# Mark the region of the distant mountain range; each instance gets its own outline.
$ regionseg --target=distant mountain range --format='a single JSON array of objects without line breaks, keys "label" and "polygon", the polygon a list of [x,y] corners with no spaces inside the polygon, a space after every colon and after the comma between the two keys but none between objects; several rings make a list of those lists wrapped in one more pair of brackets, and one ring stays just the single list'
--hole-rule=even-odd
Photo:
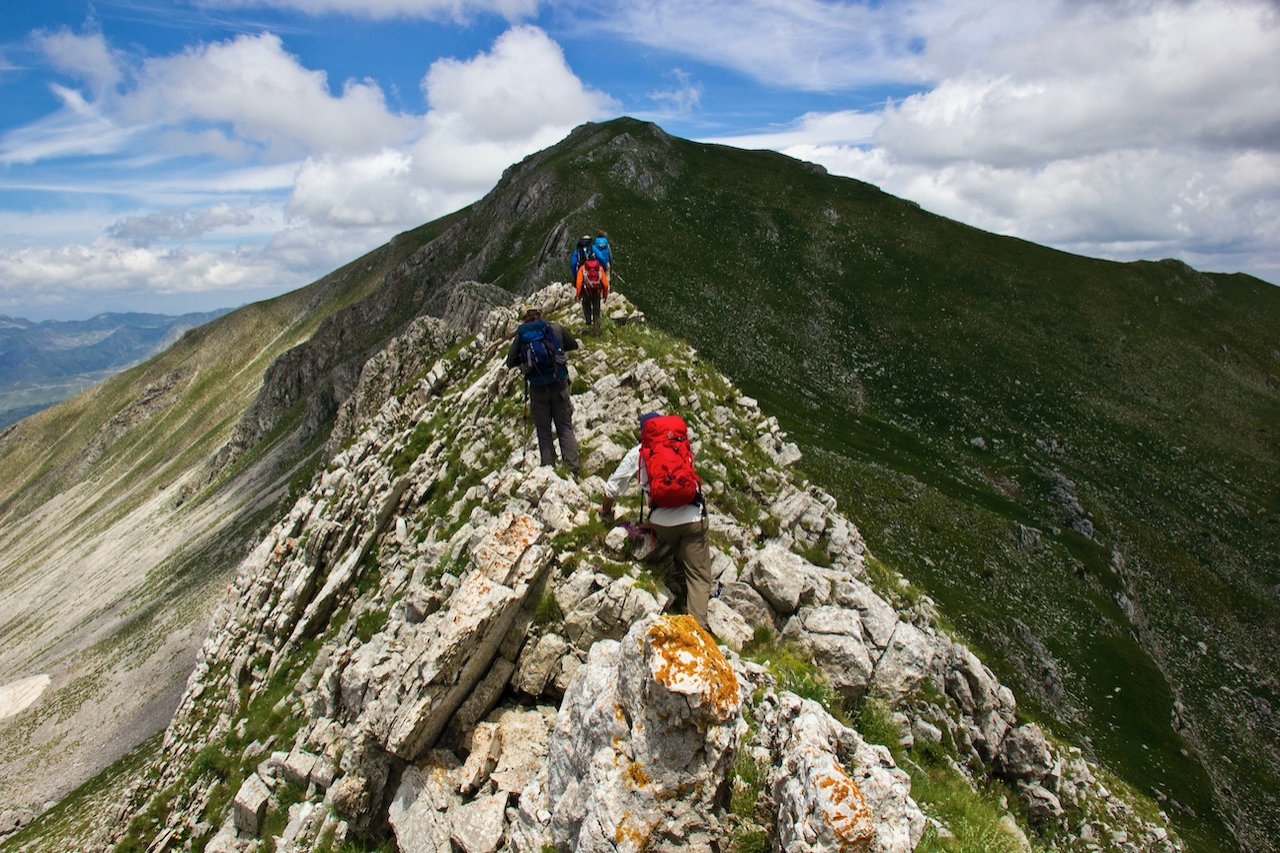
[{"label": "distant mountain range", "polygon": [[229,308],[213,312],[193,313],[177,316],[137,313],[104,313],[83,321],[50,321],[36,322],[0,314],[0,428],[75,394],[120,370],[153,355],[169,346],[185,332],[224,314]]}]

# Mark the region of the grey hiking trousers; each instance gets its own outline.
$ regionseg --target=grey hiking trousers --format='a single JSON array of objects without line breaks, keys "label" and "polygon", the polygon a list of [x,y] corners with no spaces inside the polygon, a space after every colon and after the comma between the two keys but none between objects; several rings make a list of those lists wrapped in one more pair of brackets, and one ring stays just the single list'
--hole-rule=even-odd
[{"label": "grey hiking trousers", "polygon": [[[560,454],[568,468],[576,475],[579,470],[579,456],[572,419],[574,410],[570,394],[569,382],[565,380],[550,386],[529,386],[530,413],[536,430],[541,465],[554,465],[556,461],[555,438],[559,441]],[[553,437],[553,424],[556,432]]]}]

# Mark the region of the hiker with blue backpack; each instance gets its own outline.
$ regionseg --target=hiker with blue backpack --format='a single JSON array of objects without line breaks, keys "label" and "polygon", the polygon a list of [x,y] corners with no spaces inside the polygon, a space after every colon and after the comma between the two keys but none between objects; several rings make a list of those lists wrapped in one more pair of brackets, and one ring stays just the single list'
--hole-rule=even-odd
[{"label": "hiker with blue backpack", "polygon": [[570,256],[570,281],[576,281],[578,270],[586,261],[594,256],[593,241],[590,235],[583,235],[577,242]]},{"label": "hiker with blue backpack", "polygon": [[671,558],[674,565],[667,582],[677,600],[684,597],[684,609],[709,634],[708,605],[714,580],[708,540],[708,520],[699,477],[696,472],[686,422],[679,416],[650,412],[640,416],[640,443],[629,450],[605,484],[599,517],[607,523],[613,522],[615,500],[627,491],[632,483],[638,483],[642,492],[641,521],[646,503],[649,509],[649,525],[660,548],[659,559]]},{"label": "hiker with blue backpack", "polygon": [[556,463],[555,438],[559,443],[560,454],[574,479],[579,476],[579,455],[572,419],[574,410],[571,398],[566,352],[578,349],[579,343],[561,324],[545,321],[539,308],[528,308],[517,328],[505,362],[507,367],[520,367],[524,373],[531,416],[536,429],[541,465],[553,467]]}]

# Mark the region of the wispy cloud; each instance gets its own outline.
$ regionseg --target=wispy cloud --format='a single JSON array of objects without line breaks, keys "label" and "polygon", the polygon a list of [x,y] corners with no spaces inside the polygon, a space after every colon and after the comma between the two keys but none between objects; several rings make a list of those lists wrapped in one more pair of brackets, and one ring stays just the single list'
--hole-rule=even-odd
[{"label": "wispy cloud", "polygon": [[700,106],[703,90],[702,84],[693,81],[692,75],[683,69],[674,69],[667,75],[676,82],[673,88],[657,90],[649,93],[648,97],[659,106],[661,112],[666,115],[687,115],[693,113]]},{"label": "wispy cloud", "polygon": [[820,0],[632,0],[610,3],[591,18],[594,26],[627,40],[733,70],[768,85],[806,90],[829,91],[882,82],[919,79],[916,57],[923,47],[909,10],[899,3],[827,2]]},{"label": "wispy cloud", "polygon": [[496,14],[512,22],[527,20],[537,12],[541,0],[203,0],[201,5],[207,8],[264,8],[287,9],[311,15],[338,14],[375,20],[398,18],[447,19],[463,22],[477,15]]}]

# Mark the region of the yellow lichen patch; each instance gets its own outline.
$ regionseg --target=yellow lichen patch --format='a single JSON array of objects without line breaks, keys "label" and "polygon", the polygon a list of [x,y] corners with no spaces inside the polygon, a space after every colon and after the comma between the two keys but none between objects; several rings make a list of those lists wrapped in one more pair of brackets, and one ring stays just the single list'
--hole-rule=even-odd
[{"label": "yellow lichen patch", "polygon": [[837,840],[840,850],[849,853],[862,853],[870,848],[874,833],[872,814],[859,787],[833,759],[828,769],[819,772],[814,782],[824,795],[825,803],[821,806],[823,818],[831,828]]},{"label": "yellow lichen patch", "polygon": [[636,788],[647,786],[650,784],[650,779],[639,762],[628,760],[627,765],[623,772],[624,777]]},{"label": "yellow lichen patch", "polygon": [[740,687],[730,665],[709,634],[704,631],[691,616],[661,616],[647,632],[653,651],[651,666],[654,678],[670,691],[691,696],[701,696],[705,706],[717,721],[725,721],[737,714],[741,701]]},{"label": "yellow lichen patch", "polygon": [[638,820],[631,812],[627,811],[623,815],[614,832],[614,841],[620,850],[631,850],[640,851],[646,849],[652,829],[651,825]]}]

